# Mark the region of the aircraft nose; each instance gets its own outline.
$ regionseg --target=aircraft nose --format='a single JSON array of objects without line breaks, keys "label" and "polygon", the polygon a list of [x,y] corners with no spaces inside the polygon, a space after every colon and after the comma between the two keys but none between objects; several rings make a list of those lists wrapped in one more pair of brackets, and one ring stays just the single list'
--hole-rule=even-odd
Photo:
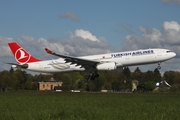
[{"label": "aircraft nose", "polygon": [[172,55],[172,57],[175,57],[176,55],[177,54],[173,52]]}]

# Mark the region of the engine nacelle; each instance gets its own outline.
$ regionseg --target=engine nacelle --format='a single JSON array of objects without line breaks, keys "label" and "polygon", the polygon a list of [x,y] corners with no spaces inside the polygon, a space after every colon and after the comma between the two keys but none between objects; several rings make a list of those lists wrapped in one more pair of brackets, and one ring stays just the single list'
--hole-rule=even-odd
[{"label": "engine nacelle", "polygon": [[115,70],[116,68],[116,64],[114,62],[111,62],[107,63],[103,63],[96,66],[97,70]]}]

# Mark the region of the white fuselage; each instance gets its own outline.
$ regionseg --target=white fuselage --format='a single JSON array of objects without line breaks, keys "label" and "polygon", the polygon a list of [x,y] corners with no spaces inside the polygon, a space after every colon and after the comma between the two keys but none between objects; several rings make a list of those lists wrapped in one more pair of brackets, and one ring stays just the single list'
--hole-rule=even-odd
[{"label": "white fuselage", "polygon": [[[79,58],[91,60],[100,61],[101,66],[102,65],[105,64],[110,66],[112,64],[108,64],[106,63],[111,63],[115,64],[116,68],[120,68],[120,67],[137,65],[150,64],[161,62],[168,60],[172,58],[176,55],[175,53],[170,51],[171,50],[163,49],[143,49],[145,50],[141,50],[131,51],[121,52],[105,54],[78,57]],[[59,59],[43,61],[35,62],[31,63],[27,63],[28,65],[28,66],[27,70],[36,71],[36,72],[51,73],[65,72],[78,71],[84,71],[85,69],[85,68],[79,65],[78,67],[77,64],[68,63],[67,64],[63,58],[59,58]],[[107,70],[105,69],[101,69],[102,67],[100,66],[95,68],[98,70]],[[109,70],[114,70],[112,69],[106,69]]]}]

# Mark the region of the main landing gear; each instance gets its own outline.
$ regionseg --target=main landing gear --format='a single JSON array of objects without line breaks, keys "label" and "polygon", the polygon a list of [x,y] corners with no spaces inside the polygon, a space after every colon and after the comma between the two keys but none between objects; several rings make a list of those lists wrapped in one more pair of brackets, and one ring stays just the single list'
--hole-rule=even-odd
[{"label": "main landing gear", "polygon": [[161,69],[160,62],[158,62],[158,67],[156,68],[160,70]]},{"label": "main landing gear", "polygon": [[96,73],[91,73],[85,76],[86,81],[87,80],[91,79],[92,80],[96,80],[94,79],[99,77],[99,74],[95,72]]}]

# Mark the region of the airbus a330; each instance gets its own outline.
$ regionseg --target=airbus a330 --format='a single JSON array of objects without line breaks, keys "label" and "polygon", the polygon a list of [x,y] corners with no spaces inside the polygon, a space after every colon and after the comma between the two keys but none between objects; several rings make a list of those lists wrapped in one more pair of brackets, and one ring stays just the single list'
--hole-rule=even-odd
[{"label": "airbus a330", "polygon": [[103,71],[111,71],[123,68],[123,67],[130,66],[147,64],[151,64],[158,63],[158,67],[160,70],[160,63],[168,60],[176,56],[176,53],[173,52],[167,49],[161,49],[157,48],[153,49],[145,49],[130,51],[112,53],[95,55],[88,56],[76,57],[59,54],[56,53],[47,48],[45,48],[45,49],[47,53],[58,57],[58,59],[52,60],[40,60],[36,58],[30,54],[23,48],[15,42],[8,43],[8,44],[14,56],[17,63],[7,63],[12,65],[12,67],[16,68],[20,68],[32,71],[44,73],[51,73],[49,74],[56,73],[65,72],[82,71],[86,71],[89,73],[86,77],[88,80],[89,78],[93,80],[97,77],[99,77],[98,71],[102,70]]}]

